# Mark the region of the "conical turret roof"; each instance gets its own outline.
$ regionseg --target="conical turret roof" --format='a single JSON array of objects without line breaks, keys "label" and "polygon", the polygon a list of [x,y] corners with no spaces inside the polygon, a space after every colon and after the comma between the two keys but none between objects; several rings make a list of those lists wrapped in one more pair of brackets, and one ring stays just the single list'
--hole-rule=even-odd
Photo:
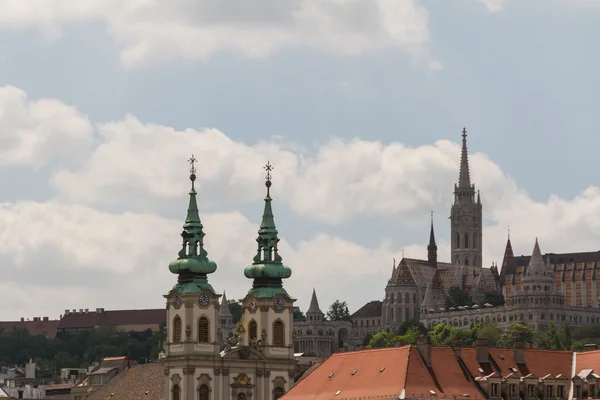
[{"label": "conical turret roof", "polygon": [[307,314],[312,313],[317,314],[323,314],[319,306],[315,288],[313,288],[313,291],[310,304],[308,310],[307,309]]},{"label": "conical turret roof", "polygon": [[231,317],[232,315],[231,311],[230,311],[226,295],[224,290],[221,302],[219,314],[220,317]]},{"label": "conical turret roof", "polygon": [[460,167],[458,187],[461,188],[471,188],[470,176],[468,156],[467,145],[467,139],[466,128],[463,129],[462,142],[461,158]]},{"label": "conical turret roof", "polygon": [[553,275],[548,273],[545,262],[541,253],[540,247],[537,238],[536,240],[529,264],[526,270],[524,279],[529,280],[537,281],[544,280],[553,280]]}]

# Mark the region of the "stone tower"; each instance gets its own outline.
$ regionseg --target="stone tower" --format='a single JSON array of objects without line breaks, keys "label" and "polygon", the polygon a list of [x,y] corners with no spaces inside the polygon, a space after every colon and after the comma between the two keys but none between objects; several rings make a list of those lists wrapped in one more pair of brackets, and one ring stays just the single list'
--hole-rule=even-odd
[{"label": "stone tower", "polygon": [[324,322],[324,314],[321,310],[317,299],[315,287],[313,291],[310,304],[308,309],[306,313],[306,322]]},{"label": "stone tower", "polygon": [[460,165],[459,180],[454,189],[455,201],[451,208],[451,263],[459,265],[465,265],[482,266],[482,206],[479,194],[475,200],[475,186],[471,184],[468,159],[466,129],[463,129],[461,158]]},{"label": "stone tower", "polygon": [[216,263],[208,259],[203,240],[205,235],[198,211],[194,182],[196,178],[194,162],[196,161],[193,156],[190,160],[191,165],[190,178],[192,185],[187,214],[182,233],[183,243],[177,259],[169,264],[169,270],[178,276],[177,282],[165,297],[167,301],[167,337],[165,343],[165,356],[164,360],[167,400],[195,399],[198,388],[209,384],[203,383],[206,378],[200,367],[208,362],[212,364],[214,359],[219,356],[219,343],[217,335],[219,307],[219,296],[207,281],[207,275],[216,271],[217,267]]},{"label": "stone tower", "polygon": [[229,337],[232,332],[234,331],[233,316],[230,310],[225,291],[223,291],[223,296],[221,300],[219,315],[219,339],[221,344],[224,343],[225,339]]},{"label": "stone tower", "polygon": [[[270,195],[271,179],[271,164],[264,167],[267,171],[266,184],[267,191],[262,219],[257,239],[258,248],[252,264],[245,268],[244,273],[246,277],[253,280],[252,287],[242,301],[242,325],[240,338],[243,344],[250,345],[256,344],[267,359],[279,360],[284,364],[288,363],[292,374],[295,362],[292,335],[293,325],[293,306],[295,299],[290,296],[283,287],[282,280],[290,277],[292,273],[291,269],[283,264],[278,248],[278,232],[275,226],[271,203],[272,199]],[[287,381],[285,390],[290,387]]]}]

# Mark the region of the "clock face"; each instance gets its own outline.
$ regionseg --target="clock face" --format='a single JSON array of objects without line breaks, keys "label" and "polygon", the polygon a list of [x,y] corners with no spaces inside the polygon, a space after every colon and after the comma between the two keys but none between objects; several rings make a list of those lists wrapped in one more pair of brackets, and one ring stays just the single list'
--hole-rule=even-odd
[{"label": "clock face", "polygon": [[276,311],[280,311],[284,309],[285,304],[284,300],[280,297],[277,297],[273,302],[273,306]]},{"label": "clock face", "polygon": [[177,306],[181,305],[182,303],[182,299],[181,295],[177,293],[173,298],[173,303]]},{"label": "clock face", "polygon": [[252,311],[256,310],[257,306],[257,302],[255,298],[251,298],[248,304],[249,307],[251,311]]},{"label": "clock face", "polygon": [[239,384],[244,385],[246,385],[247,384],[249,380],[247,375],[243,374],[241,374],[238,379]]},{"label": "clock face", "polygon": [[198,298],[198,302],[200,306],[205,307],[209,305],[210,303],[210,298],[207,293],[201,293]]}]

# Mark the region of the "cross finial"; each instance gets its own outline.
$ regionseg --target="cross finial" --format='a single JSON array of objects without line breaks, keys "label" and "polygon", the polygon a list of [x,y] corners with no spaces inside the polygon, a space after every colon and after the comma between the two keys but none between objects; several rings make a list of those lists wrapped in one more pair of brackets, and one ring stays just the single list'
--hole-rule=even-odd
[{"label": "cross finial", "polygon": [[404,260],[404,249],[402,249],[402,257]]},{"label": "cross finial", "polygon": [[508,238],[510,241],[510,224],[508,227]]},{"label": "cross finial", "polygon": [[265,185],[267,188],[267,196],[271,195],[270,194],[271,180],[271,171],[275,168],[270,164],[269,160],[264,167],[264,168],[266,171],[266,180]]},{"label": "cross finial", "polygon": [[434,215],[434,211],[432,209],[431,211],[431,221],[433,222]]},{"label": "cross finial", "polygon": [[193,154],[192,154],[191,158],[188,161],[190,165],[190,179],[192,182],[192,189],[194,189],[194,182],[196,178],[196,174],[195,176],[196,171],[195,164],[197,161],[197,160]]},{"label": "cross finial", "polygon": [[467,134],[466,136],[467,130],[466,132],[466,127],[464,127],[462,132],[463,134],[463,138],[466,138]]}]

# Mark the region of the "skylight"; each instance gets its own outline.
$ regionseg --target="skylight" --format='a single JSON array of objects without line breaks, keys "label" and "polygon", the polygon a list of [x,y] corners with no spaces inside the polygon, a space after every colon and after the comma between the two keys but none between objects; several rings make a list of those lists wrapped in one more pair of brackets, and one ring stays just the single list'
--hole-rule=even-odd
[{"label": "skylight", "polygon": [[341,394],[341,390],[338,390],[335,394],[336,396],[340,394]]},{"label": "skylight", "polygon": [[330,373],[329,378],[332,378],[334,375],[334,373]]},{"label": "skylight", "polygon": [[436,392],[433,390],[429,390],[429,391],[431,395],[436,395]]},{"label": "skylight", "polygon": [[505,359],[503,354],[499,354],[499,358],[503,360]]},{"label": "skylight", "polygon": [[353,370],[355,371],[351,371],[353,372],[350,374],[354,376],[357,372],[357,370]]},{"label": "skylight", "polygon": [[379,372],[383,372],[385,369],[385,367],[382,367]]},{"label": "skylight", "polygon": [[484,370],[482,368],[478,368],[478,369],[480,373],[484,373]]}]

